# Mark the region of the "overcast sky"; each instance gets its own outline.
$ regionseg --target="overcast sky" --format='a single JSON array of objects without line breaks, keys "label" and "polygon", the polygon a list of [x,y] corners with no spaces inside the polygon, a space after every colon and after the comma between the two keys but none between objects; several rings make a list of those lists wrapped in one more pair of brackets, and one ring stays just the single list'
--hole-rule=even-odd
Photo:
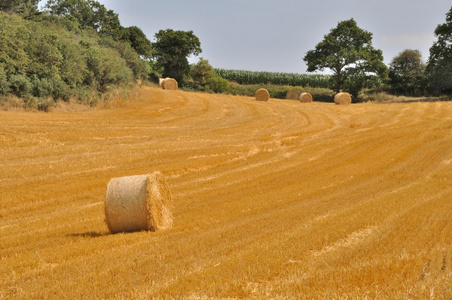
[{"label": "overcast sky", "polygon": [[[307,51],[314,49],[324,36],[341,21],[353,18],[357,21],[359,27],[373,33],[373,46],[383,51],[385,63],[389,64],[393,57],[405,49],[416,49],[421,51],[424,61],[428,59],[430,47],[435,39],[433,32],[438,24],[445,23],[446,14],[452,6],[451,0],[277,0],[172,0],[168,1],[158,0],[97,0],[107,8],[117,12],[123,27],[139,26],[151,41],[155,41],[154,35],[161,29],[190,30],[200,39],[202,52],[199,56],[208,60],[211,65],[217,68],[283,72],[306,73],[306,67],[303,58]],[[191,58],[190,62],[197,62],[198,58]]]}]

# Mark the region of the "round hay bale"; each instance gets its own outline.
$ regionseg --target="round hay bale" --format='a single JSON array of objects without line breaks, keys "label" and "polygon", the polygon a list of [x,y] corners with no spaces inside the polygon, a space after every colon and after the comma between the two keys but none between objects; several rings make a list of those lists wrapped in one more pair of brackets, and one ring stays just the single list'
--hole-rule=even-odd
[{"label": "round hay bale", "polygon": [[339,93],[335,95],[334,99],[334,103],[340,105],[346,105],[351,104],[352,100],[350,94],[348,93]]},{"label": "round hay bale", "polygon": [[166,90],[177,90],[178,88],[178,84],[176,80],[172,78],[167,78],[163,80],[162,84],[162,88]]},{"label": "round hay bale", "polygon": [[307,103],[309,103],[313,101],[313,98],[311,94],[309,93],[302,93],[299,97],[300,102]]},{"label": "round hay bale", "polygon": [[298,100],[299,98],[300,93],[296,89],[293,89],[289,90],[286,94],[286,99],[289,100]]},{"label": "round hay bale", "polygon": [[173,220],[171,210],[172,203],[170,190],[163,176],[160,172],[156,172],[149,174],[114,178],[108,183],[105,201],[105,212],[107,225],[111,233],[139,231],[144,230],[154,231],[168,229],[172,227]]},{"label": "round hay bale", "polygon": [[162,78],[159,78],[159,88],[163,88],[162,83],[163,85],[163,81],[166,79]]},{"label": "round hay bale", "polygon": [[270,97],[268,90],[261,88],[262,89],[258,89],[255,94],[255,97],[257,101],[268,101]]}]

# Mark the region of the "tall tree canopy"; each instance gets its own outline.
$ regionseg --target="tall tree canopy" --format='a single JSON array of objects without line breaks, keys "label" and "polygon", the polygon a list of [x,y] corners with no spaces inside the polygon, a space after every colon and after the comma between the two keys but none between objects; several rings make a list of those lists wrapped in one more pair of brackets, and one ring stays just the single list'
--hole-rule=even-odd
[{"label": "tall tree canopy", "polygon": [[120,23],[119,16],[112,10],[105,9],[105,6],[94,0],[48,0],[46,7],[51,14],[61,17],[67,17],[70,19],[75,19],[82,29],[91,28],[100,34],[110,36],[116,40],[128,42],[135,51],[142,57],[147,59],[151,57],[152,51],[152,47],[151,43],[141,29],[135,26],[124,28]]},{"label": "tall tree canopy", "polygon": [[152,54],[152,47],[151,43],[147,38],[146,36],[140,28],[135,26],[131,26],[131,27],[124,28],[123,40],[125,40],[129,41],[132,47],[137,53],[145,58],[150,58]]},{"label": "tall tree canopy", "polygon": [[69,16],[77,20],[82,29],[88,28],[92,28],[96,31],[103,34],[109,35],[118,39],[122,34],[123,29],[120,23],[118,15],[114,11],[105,9],[105,6],[94,0],[48,0],[48,1],[45,7],[49,10],[51,14],[62,17]]},{"label": "tall tree canopy", "polygon": [[188,56],[193,55],[198,56],[202,51],[201,44],[197,36],[191,31],[175,31],[171,29],[161,30],[155,34],[156,41],[153,45],[153,56],[156,60],[159,67],[163,68],[163,76],[175,78],[178,82],[183,84],[185,77],[190,73],[190,67],[188,61]]},{"label": "tall tree canopy", "polygon": [[0,11],[2,11],[8,13],[13,13],[22,15],[25,18],[29,18],[33,16],[34,15],[38,14],[38,8],[37,6],[39,2],[39,0],[4,0],[0,1]]},{"label": "tall tree canopy", "polygon": [[393,58],[390,64],[390,71],[389,75],[391,88],[395,93],[412,94],[420,93],[424,86],[424,77],[425,65],[422,61],[422,56],[419,50],[406,49]]},{"label": "tall tree canopy", "polygon": [[376,75],[386,79],[389,71],[383,61],[382,51],[375,49],[372,45],[372,33],[364,30],[358,27],[356,22],[353,18],[338,23],[337,27],[331,30],[330,33],[324,36],[324,40],[317,44],[314,50],[308,51],[304,58],[308,66],[308,72],[313,72],[319,70],[329,69],[334,72],[333,81],[333,88],[338,92],[343,89],[351,93],[356,97],[364,85],[369,76]]},{"label": "tall tree canopy", "polygon": [[438,25],[434,32],[437,40],[430,49],[430,56],[428,61],[427,70],[432,87],[441,92],[452,93],[452,7],[446,15],[446,23]]}]

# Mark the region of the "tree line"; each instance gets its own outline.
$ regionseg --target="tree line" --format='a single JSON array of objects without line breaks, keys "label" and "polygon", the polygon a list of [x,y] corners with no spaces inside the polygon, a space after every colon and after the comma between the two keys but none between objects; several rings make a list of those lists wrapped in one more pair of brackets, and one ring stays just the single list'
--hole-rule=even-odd
[{"label": "tree line", "polygon": [[[159,77],[173,77],[183,86],[214,92],[228,92],[230,83],[202,57],[196,65],[189,65],[188,58],[191,54],[197,56],[202,52],[200,40],[192,31],[161,30],[155,34],[153,44],[137,26],[122,27],[118,14],[94,0],[48,0],[42,11],[37,8],[38,0],[3,0],[0,4],[0,98],[13,93],[25,101],[31,101],[35,98],[68,99],[73,97],[82,100],[107,91],[112,86],[126,85],[137,80],[155,80]],[[310,72],[328,69],[333,73],[323,84],[336,91],[347,91],[357,97],[364,87],[385,85],[391,93],[410,95],[452,94],[452,7],[446,15],[446,22],[437,26],[435,33],[437,39],[431,48],[428,60],[424,63],[418,50],[407,49],[394,57],[389,66],[384,65],[382,51],[372,47],[372,33],[359,28],[354,19],[339,22],[313,50],[307,52],[304,58]],[[271,76],[280,79],[284,76]],[[230,75],[238,72],[226,72]]]},{"label": "tree line", "polygon": [[393,58],[388,68],[383,62],[382,51],[374,48],[372,44],[372,33],[358,27],[356,21],[352,19],[340,22],[337,27],[332,29],[316,47],[305,55],[304,60],[307,64],[309,72],[328,69],[333,72],[331,87],[337,92],[344,90],[350,92],[354,97],[358,97],[359,93],[363,88],[370,78],[379,77],[382,83],[386,83],[390,91],[395,94],[416,95],[435,95],[452,93],[452,33],[452,7],[446,15],[446,23],[438,25],[434,33],[437,40],[430,49],[430,55],[426,65],[422,60],[421,54],[418,50],[406,49]]},{"label": "tree line", "polygon": [[3,0],[0,4],[0,104],[9,95],[15,95],[23,101],[25,106],[33,107],[39,99],[66,100],[73,98],[85,103],[97,101],[101,95],[113,87],[126,86],[139,80],[146,80],[153,77],[167,76],[176,78],[182,82],[190,69],[187,58],[191,54],[199,54],[201,51],[199,39],[191,32],[161,30],[156,36],[158,41],[152,44],[141,29],[135,26],[123,27],[116,13],[94,0],[48,0],[41,11],[37,6],[40,0]]}]

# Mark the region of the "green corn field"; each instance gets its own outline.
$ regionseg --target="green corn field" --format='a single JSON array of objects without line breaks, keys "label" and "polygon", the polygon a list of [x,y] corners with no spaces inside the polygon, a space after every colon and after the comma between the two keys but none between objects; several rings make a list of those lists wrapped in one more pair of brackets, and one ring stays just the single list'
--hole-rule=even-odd
[{"label": "green corn field", "polygon": [[272,84],[277,85],[300,86],[306,87],[306,86],[322,88],[328,88],[331,76],[332,75],[314,74],[302,74],[292,73],[272,72],[258,71],[236,70],[231,70],[215,68],[214,70],[216,74],[225,79],[245,85],[250,84]]}]

